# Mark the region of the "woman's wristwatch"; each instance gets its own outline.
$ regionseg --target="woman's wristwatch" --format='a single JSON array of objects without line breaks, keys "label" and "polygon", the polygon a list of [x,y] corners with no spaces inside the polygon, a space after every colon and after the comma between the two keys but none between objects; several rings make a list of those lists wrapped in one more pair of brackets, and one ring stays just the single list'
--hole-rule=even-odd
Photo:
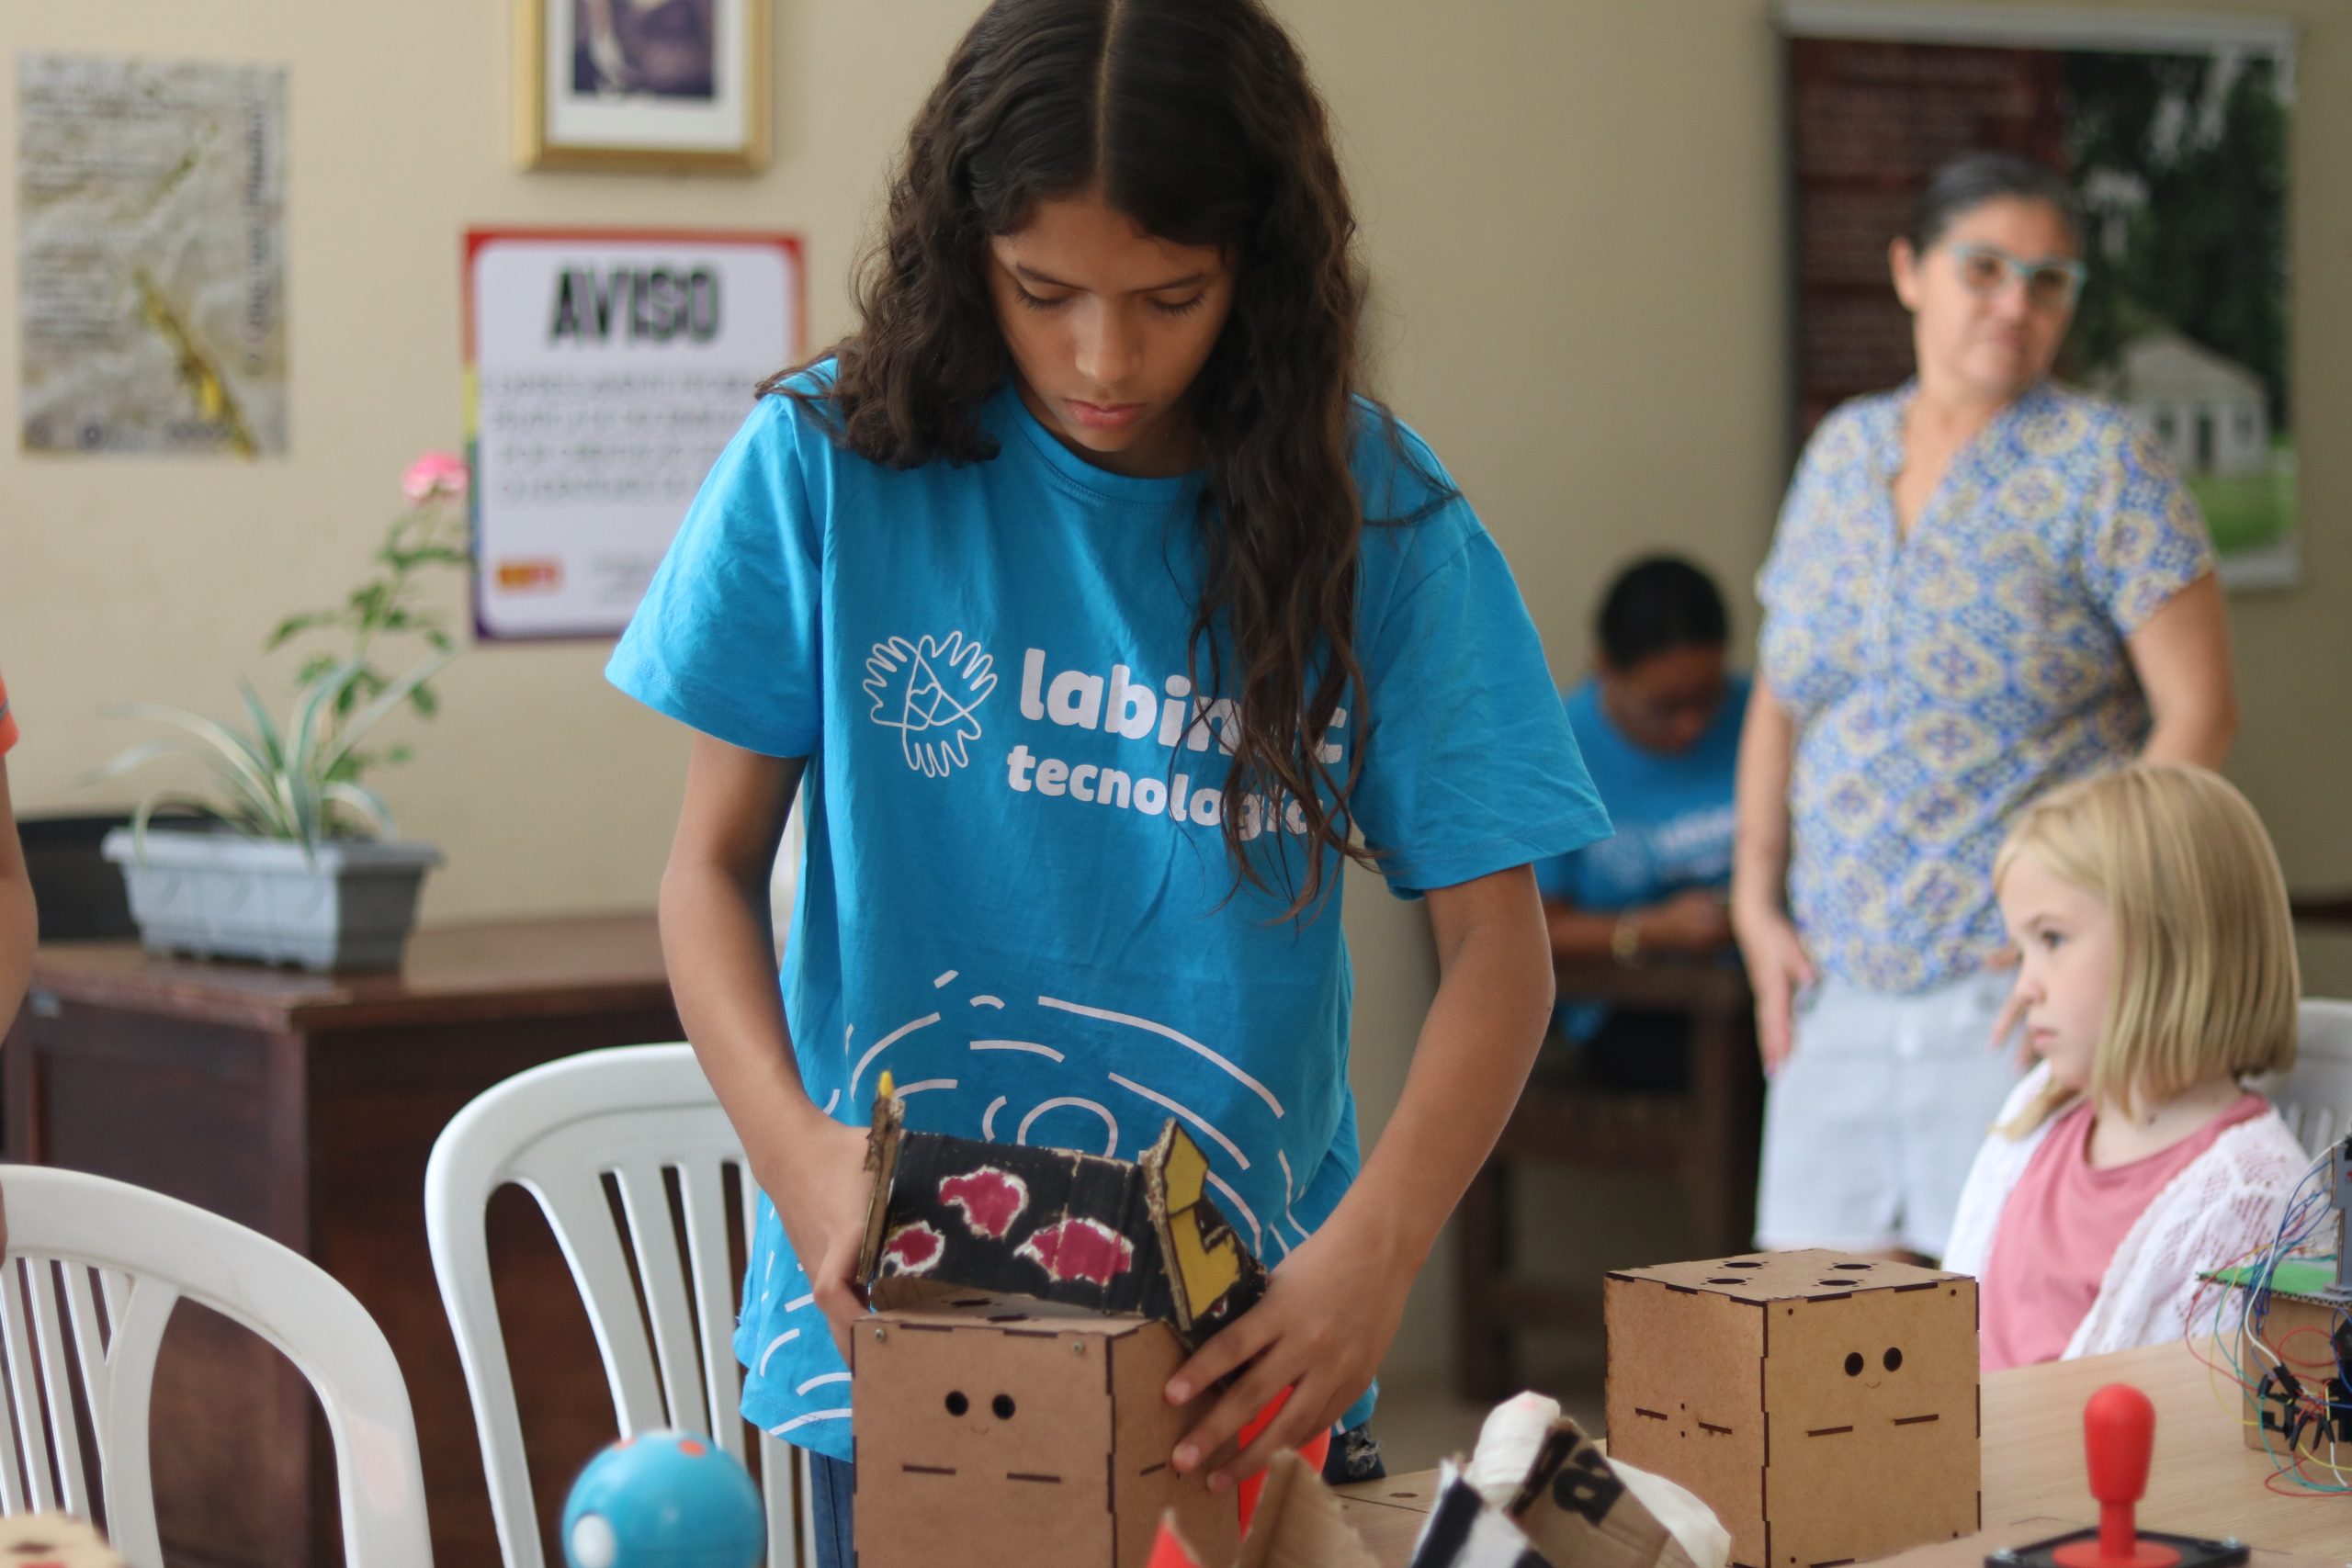
[{"label": "woman's wristwatch", "polygon": [[1626,911],[1619,916],[1611,932],[1610,950],[1613,960],[1621,965],[1631,965],[1637,961],[1641,953],[1642,942],[1635,912]]}]

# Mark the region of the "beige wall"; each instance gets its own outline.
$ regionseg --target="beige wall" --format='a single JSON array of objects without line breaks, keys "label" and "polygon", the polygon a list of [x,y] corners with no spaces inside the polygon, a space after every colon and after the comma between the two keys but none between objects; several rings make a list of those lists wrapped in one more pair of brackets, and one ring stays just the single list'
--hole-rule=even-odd
[{"label": "beige wall", "polygon": [[[228,712],[233,671],[263,671],[256,639],[280,612],[341,592],[390,514],[398,468],[420,448],[458,441],[457,236],[468,224],[597,223],[788,227],[807,239],[812,332],[822,341],[847,325],[842,281],[897,135],[975,0],[777,0],[775,160],[755,179],[520,175],[508,166],[506,7],[492,0],[356,6],[310,0],[114,0],[110,5],[0,9],[6,47],[288,62],[292,68],[289,189],[292,453],[280,462],[29,459],[0,447],[0,657],[28,737],[9,764],[22,810],[67,810],[125,798],[80,788],[75,777],[130,737],[95,709],[141,696]],[[1711,563],[1746,601],[1782,479],[1783,264],[1774,44],[1763,0],[1282,0],[1335,107],[1376,275],[1382,388],[1445,456],[1511,558],[1562,677],[1579,668],[1587,605],[1611,565],[1636,547],[1671,544]],[[447,850],[426,900],[428,920],[650,903],[677,798],[683,737],[603,687],[601,646],[483,649],[447,671],[443,718],[416,737],[420,759],[382,782],[406,829]],[[2352,447],[2327,439],[2352,416],[2352,297],[2324,285],[2352,251],[2352,162],[2323,153],[2352,146],[2352,12],[2338,0],[2194,0],[2193,10],[2291,16],[2304,22],[2296,134],[2297,379],[2308,569],[2302,588],[2233,601],[2247,724],[2233,770],[2267,816],[2298,885],[2352,885],[2338,781],[2352,772],[2341,671],[2352,667],[2352,575],[2338,522],[2352,503]],[[1418,910],[1360,886],[1347,905],[1361,980],[1356,1068],[1371,1127],[1392,1101],[1433,976]],[[1395,1365],[1425,1371],[1442,1357],[1440,1290],[1419,1298]],[[2352,991],[2352,942],[2311,953],[2318,988]],[[0,168],[13,163],[14,71],[0,75]],[[14,299],[14,245],[0,247],[0,299]],[[15,360],[13,313],[0,311],[0,365]],[[0,426],[14,427],[14,378],[3,378]]]}]

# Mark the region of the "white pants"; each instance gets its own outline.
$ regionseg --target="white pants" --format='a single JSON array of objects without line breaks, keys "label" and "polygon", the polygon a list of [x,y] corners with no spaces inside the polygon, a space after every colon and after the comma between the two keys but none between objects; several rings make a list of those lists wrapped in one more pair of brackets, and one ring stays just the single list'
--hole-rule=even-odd
[{"label": "white pants", "polygon": [[2012,1046],[1988,1044],[1989,1032],[2011,988],[2014,970],[1987,970],[1916,995],[1889,995],[1826,977],[1797,998],[1793,1049],[1769,1084],[1766,1100],[1757,1231],[1759,1248],[1825,1247],[1849,1252],[1905,1247],[1929,1258],[1941,1257],[1970,1165],[2017,1077]]}]

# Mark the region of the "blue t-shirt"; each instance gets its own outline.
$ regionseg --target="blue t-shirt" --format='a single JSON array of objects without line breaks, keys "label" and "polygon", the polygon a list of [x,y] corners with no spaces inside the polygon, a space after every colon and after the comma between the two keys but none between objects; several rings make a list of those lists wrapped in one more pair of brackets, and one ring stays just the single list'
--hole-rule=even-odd
[{"label": "blue t-shirt", "polygon": [[[1331,1213],[1360,1164],[1346,1065],[1351,978],[1336,902],[1305,924],[1279,918],[1306,867],[1293,807],[1252,797],[1243,829],[1273,894],[1236,887],[1219,823],[1231,677],[1193,693],[1186,645],[1202,571],[1197,476],[1137,479],[1090,466],[1038,424],[1008,384],[981,412],[998,457],[894,470],[850,454],[797,401],[763,398],[713,468],[607,669],[616,686],[700,731],[765,755],[812,758],[802,782],[808,844],[781,980],[801,1081],[829,1115],[863,1126],[883,1069],[893,1072],[910,1128],[1137,1158],[1170,1115],[1182,1118],[1210,1160],[1210,1188],[1256,1250],[1274,1266]],[[1466,503],[1399,464],[1366,413],[1352,461],[1368,517],[1413,519],[1363,533],[1356,637],[1373,727],[1336,716],[1321,754],[1344,773],[1348,748],[1364,748],[1354,817],[1398,894],[1455,884],[1576,848],[1608,831],[1509,568]],[[850,1454],[848,1379],[770,1202],[762,1198],[737,1336],[746,1417],[781,1438],[840,1458]],[[1447,489],[1434,458],[1407,432],[1405,446]]]},{"label": "blue t-shirt", "polygon": [[[1563,705],[1586,765],[1616,830],[1611,837],[1537,864],[1535,876],[1544,897],[1603,914],[1647,907],[1691,887],[1727,887],[1731,873],[1736,753],[1751,685],[1747,674],[1729,678],[1723,705],[1694,744],[1680,753],[1667,755],[1640,747],[1623,734],[1603,710],[1598,682],[1589,679],[1563,696]],[[1564,1032],[1572,1042],[1590,1038],[1606,1010],[1563,998],[1558,1015]]]}]

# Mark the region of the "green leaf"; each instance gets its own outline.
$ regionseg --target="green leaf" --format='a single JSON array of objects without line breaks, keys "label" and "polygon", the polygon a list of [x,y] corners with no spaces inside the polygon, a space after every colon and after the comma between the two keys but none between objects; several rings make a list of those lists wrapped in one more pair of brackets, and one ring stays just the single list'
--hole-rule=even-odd
[{"label": "green leaf", "polygon": [[163,806],[173,805],[193,810],[235,828],[240,826],[238,821],[199,799],[176,795],[166,791],[153,794],[142,799],[135,810],[131,821],[134,855],[142,867],[146,863],[146,840],[152,816]]},{"label": "green leaf", "polygon": [[266,753],[251,739],[203,716],[170,705],[140,703],[121,705],[108,712],[165,724],[191,732],[211,748],[245,779],[256,794],[266,798],[273,794],[268,780],[273,768]]},{"label": "green leaf", "polygon": [[398,707],[418,687],[449,662],[455,654],[444,652],[432,655],[392,683],[379,696],[345,725],[339,737],[335,751],[328,760],[330,765],[355,744],[358,739]]},{"label": "green leaf", "polygon": [[326,744],[322,716],[362,671],[356,660],[346,660],[302,689],[288,725],[288,739],[286,750],[287,771],[312,780],[323,773],[321,754]]},{"label": "green leaf", "polygon": [[337,783],[329,784],[324,791],[326,799],[350,809],[366,820],[379,838],[389,840],[397,837],[397,830],[390,813],[383,801],[373,792],[355,784]]},{"label": "green leaf", "polygon": [[203,742],[174,735],[132,747],[85,776],[84,784],[94,784],[129,773],[164,758],[186,757],[202,763],[211,771],[213,785],[231,805],[232,813],[257,821],[267,833],[275,815],[269,795]]},{"label": "green leaf", "polygon": [[271,633],[263,645],[263,651],[271,651],[300,633],[318,626],[331,623],[334,617],[330,613],[302,613],[287,616]]},{"label": "green leaf", "polygon": [[240,675],[237,682],[265,759],[271,768],[284,767],[284,753],[278,732],[271,716],[248,680]]}]

